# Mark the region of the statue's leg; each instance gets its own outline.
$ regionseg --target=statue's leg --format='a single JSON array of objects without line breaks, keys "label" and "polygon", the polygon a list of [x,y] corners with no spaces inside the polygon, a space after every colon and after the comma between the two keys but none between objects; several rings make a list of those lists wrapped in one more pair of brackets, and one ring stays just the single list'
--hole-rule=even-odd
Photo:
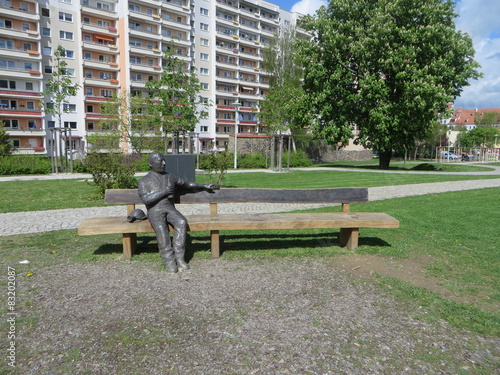
[{"label": "statue's leg", "polygon": [[179,212],[176,210],[174,211],[170,211],[167,215],[167,219],[170,224],[174,227],[173,241],[173,248],[177,262],[177,267],[184,269],[190,269],[189,265],[185,261],[185,250],[187,235],[187,221],[185,217]]},{"label": "statue's leg", "polygon": [[160,256],[162,260],[165,265],[168,272],[174,273],[178,272],[176,259],[170,238],[169,234],[169,230],[165,214],[152,215],[148,213],[148,217],[151,224],[156,234]]}]

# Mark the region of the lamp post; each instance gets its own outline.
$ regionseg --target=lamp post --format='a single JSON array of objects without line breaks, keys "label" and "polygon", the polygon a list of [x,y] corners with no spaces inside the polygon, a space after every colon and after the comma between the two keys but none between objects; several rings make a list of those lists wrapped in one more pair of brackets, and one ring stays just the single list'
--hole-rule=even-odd
[{"label": "lamp post", "polygon": [[233,103],[233,104],[235,108],[236,119],[235,120],[234,140],[234,169],[237,169],[237,139],[238,135],[239,119],[239,112],[238,108],[242,105],[237,101]]}]

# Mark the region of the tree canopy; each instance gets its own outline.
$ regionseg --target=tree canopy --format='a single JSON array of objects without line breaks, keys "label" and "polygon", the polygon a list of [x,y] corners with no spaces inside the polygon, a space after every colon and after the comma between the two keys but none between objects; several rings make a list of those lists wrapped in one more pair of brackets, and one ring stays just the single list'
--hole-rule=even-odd
[{"label": "tree canopy", "polygon": [[452,102],[469,80],[479,78],[478,64],[473,58],[474,52],[471,37],[455,29],[454,1],[445,0],[330,0],[328,7],[323,7],[313,16],[305,16],[301,25],[313,35],[312,40],[301,43],[301,55],[305,66],[304,88],[308,96],[308,116],[305,120],[311,123],[313,132],[332,144],[345,143],[354,136],[355,143],[378,150],[380,155],[380,168],[388,168],[392,150],[402,151],[413,147],[416,141],[424,139],[432,128],[438,114],[445,112],[447,103]]},{"label": "tree canopy", "polygon": [[500,135],[500,129],[495,127],[485,126],[479,126],[469,131],[463,132],[460,135],[458,141],[461,146],[469,148],[469,147],[492,148],[494,147]]}]

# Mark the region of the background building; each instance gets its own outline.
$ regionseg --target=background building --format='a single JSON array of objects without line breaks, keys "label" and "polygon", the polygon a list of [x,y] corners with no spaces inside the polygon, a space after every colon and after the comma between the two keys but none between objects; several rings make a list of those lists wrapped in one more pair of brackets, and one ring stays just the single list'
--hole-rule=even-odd
[{"label": "background building", "polygon": [[[65,147],[77,157],[84,155],[89,145],[86,139],[88,135],[102,132],[100,102],[124,90],[138,96],[143,92],[147,81],[157,79],[162,71],[162,58],[165,49],[173,42],[175,55],[196,69],[203,88],[201,95],[211,104],[208,118],[200,121],[196,129],[195,151],[227,148],[230,137],[262,134],[262,128],[258,120],[259,104],[269,89],[269,78],[262,66],[263,50],[279,29],[298,22],[300,15],[283,10],[270,2],[259,0],[248,1],[168,0],[80,0],[49,0],[45,1],[23,0],[1,0],[0,5],[0,120],[4,122],[18,154],[50,154],[52,148]],[[59,44],[65,49],[68,74],[81,88],[65,107],[62,124],[58,124],[55,116],[43,112],[40,100],[51,101],[41,95],[53,69],[53,55]]]}]

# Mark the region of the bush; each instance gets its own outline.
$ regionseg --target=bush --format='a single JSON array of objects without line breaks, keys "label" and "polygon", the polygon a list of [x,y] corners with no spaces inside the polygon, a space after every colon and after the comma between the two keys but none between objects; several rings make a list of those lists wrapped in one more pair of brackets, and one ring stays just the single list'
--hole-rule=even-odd
[{"label": "bush", "polygon": [[258,152],[255,152],[251,153],[245,154],[240,157],[238,161],[238,166],[241,168],[266,168],[266,158],[264,154]]},{"label": "bush", "polygon": [[215,183],[221,185],[228,168],[232,167],[231,166],[231,162],[233,159],[233,154],[226,151],[222,152],[212,152],[204,154],[199,154],[199,167],[203,170],[208,174],[210,183]]},{"label": "bush", "polygon": [[0,157],[0,175],[21,175],[44,174],[49,174],[52,172],[51,161],[47,156],[41,155],[13,155],[11,156],[4,156]]},{"label": "bush", "polygon": [[[297,150],[296,152],[292,152],[290,155],[290,167],[295,167],[293,168],[302,167],[308,167],[312,166],[312,163],[309,158],[306,152],[301,150]],[[287,163],[287,159],[288,155],[284,154],[283,159],[283,164],[286,165]]]},{"label": "bush", "polygon": [[137,188],[137,180],[133,177],[140,163],[141,156],[137,154],[126,155],[120,154],[109,154],[89,153],[84,162],[85,168],[93,177],[93,183],[97,188],[97,197],[102,198],[106,189],[126,189]]}]

